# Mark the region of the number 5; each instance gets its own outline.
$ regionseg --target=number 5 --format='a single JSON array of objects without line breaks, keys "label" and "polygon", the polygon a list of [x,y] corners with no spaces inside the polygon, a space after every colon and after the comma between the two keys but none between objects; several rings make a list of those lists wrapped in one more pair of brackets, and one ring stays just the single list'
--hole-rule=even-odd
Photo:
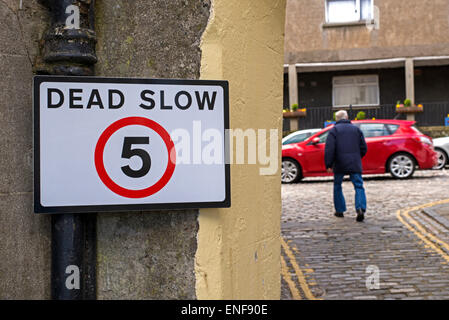
[{"label": "number 5", "polygon": [[121,167],[124,174],[132,178],[140,178],[146,175],[149,171],[151,167],[151,160],[150,156],[147,151],[138,148],[132,149],[131,148],[133,144],[149,144],[149,137],[125,137],[123,147],[122,154],[122,158],[129,159],[134,156],[140,157],[142,161],[142,166],[139,170],[135,170],[131,169],[129,165]]}]

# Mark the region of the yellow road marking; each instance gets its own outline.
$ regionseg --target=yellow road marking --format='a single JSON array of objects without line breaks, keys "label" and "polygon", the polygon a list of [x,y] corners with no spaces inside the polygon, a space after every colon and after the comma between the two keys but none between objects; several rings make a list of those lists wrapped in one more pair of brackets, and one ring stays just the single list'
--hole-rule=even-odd
[{"label": "yellow road marking", "polygon": [[[432,249],[442,256],[445,261],[449,263],[449,255],[434,243],[428,239],[431,239],[438,243],[443,247],[449,250],[449,245],[445,242],[434,235],[428,232],[424,229],[420,223],[410,216],[410,212],[441,204],[449,203],[449,199],[444,199],[446,200],[437,201],[418,206],[413,207],[403,210],[398,210],[396,214],[398,219],[402,223],[420,239],[430,248]],[[411,226],[408,222],[406,222],[403,216],[411,221],[411,222],[415,227]]]},{"label": "yellow road marking", "polygon": [[449,250],[449,245],[445,242],[426,230],[425,229],[415,218],[411,217],[408,211],[403,212],[403,213],[406,218],[410,219],[413,224],[418,228],[420,232],[426,235],[433,240],[438,243],[443,247],[448,250]]},{"label": "yellow road marking", "polygon": [[317,299],[313,294],[308,286],[303,273],[301,269],[297,263],[296,259],[285,240],[281,237],[281,244],[285,252],[289,258],[292,265],[297,276],[299,284],[300,284],[301,288],[304,293],[306,298],[310,300],[317,300]]},{"label": "yellow road marking", "polygon": [[431,242],[423,235],[412,227],[412,226],[405,221],[402,217],[399,210],[397,213],[397,217],[400,221],[402,223],[420,239],[425,243],[427,247],[431,248],[438,253],[447,261],[449,261],[445,254],[441,249],[436,246]]},{"label": "yellow road marking", "polygon": [[302,300],[302,299],[298,290],[296,286],[289,273],[287,265],[282,255],[281,256],[281,273],[284,279],[288,285],[292,294],[293,298],[293,299],[298,300]]}]

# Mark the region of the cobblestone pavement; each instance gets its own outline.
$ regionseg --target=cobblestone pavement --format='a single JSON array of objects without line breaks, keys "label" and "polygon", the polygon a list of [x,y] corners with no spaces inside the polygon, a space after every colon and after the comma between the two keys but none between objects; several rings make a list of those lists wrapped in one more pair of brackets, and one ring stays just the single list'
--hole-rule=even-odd
[{"label": "cobblestone pavement", "polygon": [[449,171],[418,171],[411,180],[395,180],[388,175],[368,176],[364,178],[368,202],[368,210],[364,224],[355,222],[354,193],[351,181],[345,180],[343,187],[348,209],[344,219],[333,217],[332,186],[333,178],[309,178],[297,184],[282,186],[283,211],[282,215],[283,255],[282,299],[449,299],[449,202],[435,205],[435,201],[449,199]]}]

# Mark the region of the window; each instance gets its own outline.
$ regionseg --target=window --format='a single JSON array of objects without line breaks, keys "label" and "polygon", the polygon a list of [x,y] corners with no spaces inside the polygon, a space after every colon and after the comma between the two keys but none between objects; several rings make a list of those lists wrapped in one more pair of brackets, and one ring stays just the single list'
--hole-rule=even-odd
[{"label": "window", "polygon": [[326,22],[329,23],[356,22],[356,21],[369,20],[373,18],[373,0],[326,0]]},{"label": "window", "polygon": [[311,136],[311,133],[301,133],[303,134],[298,134],[294,136],[290,137],[290,138],[283,142],[283,145],[285,145],[302,142],[303,141],[307,139],[307,138]]},{"label": "window", "polygon": [[371,123],[369,124],[360,124],[360,128],[366,138],[375,137],[387,136],[391,134],[390,133],[387,129],[384,124],[380,123]]},{"label": "window", "polygon": [[333,77],[333,106],[335,107],[350,106],[348,105],[357,106],[366,106],[379,105],[379,92],[378,75],[364,75],[360,76],[355,76]]},{"label": "window", "polygon": [[[331,130],[327,130],[327,131],[318,136],[316,136],[320,139],[318,143],[319,144],[325,143],[327,139],[328,135],[330,131]],[[309,143],[312,144],[312,143],[313,142]]]},{"label": "window", "polygon": [[399,125],[388,124],[385,126],[387,126],[391,134],[393,134],[399,129]]},{"label": "window", "polygon": [[330,130],[327,131],[319,136],[320,140],[319,144],[320,143],[325,143],[329,134]]}]

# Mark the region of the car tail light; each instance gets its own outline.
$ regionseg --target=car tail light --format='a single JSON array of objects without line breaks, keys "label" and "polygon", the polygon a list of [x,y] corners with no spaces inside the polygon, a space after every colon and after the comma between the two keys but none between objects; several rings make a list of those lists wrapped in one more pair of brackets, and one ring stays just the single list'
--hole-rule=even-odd
[{"label": "car tail light", "polygon": [[429,138],[425,136],[420,136],[419,139],[420,142],[424,144],[430,145],[434,145],[433,144],[430,138]]}]

